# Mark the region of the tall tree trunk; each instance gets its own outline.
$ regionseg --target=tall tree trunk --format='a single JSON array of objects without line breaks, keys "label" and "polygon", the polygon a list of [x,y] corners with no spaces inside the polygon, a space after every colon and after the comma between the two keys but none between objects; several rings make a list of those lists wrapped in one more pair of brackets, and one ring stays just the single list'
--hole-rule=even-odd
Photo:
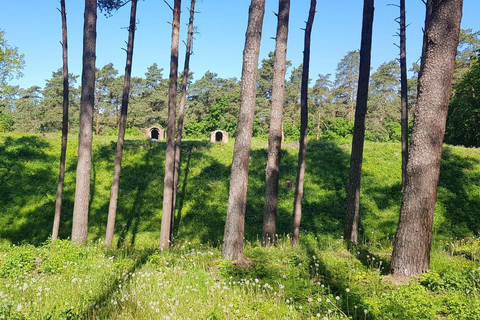
[{"label": "tall tree trunk", "polygon": [[163,210],[161,227],[160,246],[160,250],[168,248],[170,243],[171,221],[173,206],[173,202],[175,154],[175,132],[176,110],[177,83],[178,73],[178,54],[179,40],[180,12],[181,0],[174,0],[172,31],[171,56],[169,84],[169,103],[167,123],[167,135],[166,144],[165,167],[164,188],[163,203]]},{"label": "tall tree trunk", "polygon": [[224,239],[222,251],[222,258],[230,260],[236,260],[240,263],[245,263],[245,258],[243,252],[243,243],[246,203],[249,161],[256,97],[256,88],[258,69],[258,61],[265,8],[265,0],[252,0],[250,5],[249,12],[248,25],[246,33],[245,48],[243,54],[243,61],[241,85],[241,98],[237,130],[231,172],[228,206],[225,227]]},{"label": "tall tree trunk", "polygon": [[400,59],[401,81],[401,138],[402,160],[402,191],[405,185],[406,168],[408,160],[408,136],[409,132],[408,123],[408,110],[407,73],[406,50],[406,23],[405,0],[400,0],[400,18],[399,22],[400,26]]},{"label": "tall tree trunk", "polygon": [[63,59],[63,108],[62,131],[61,149],[59,173],[59,178],[57,188],[57,193],[53,228],[52,235],[52,242],[58,239],[59,228],[60,222],[62,201],[65,172],[66,153],[68,137],[68,121],[69,99],[68,61],[67,31],[65,0],[60,0],[61,5],[62,27],[62,53]]},{"label": "tall tree trunk", "polygon": [[368,92],[370,73],[371,55],[372,37],[374,13],[374,0],[364,0],[360,58],[359,77],[357,95],[357,101],[355,113],[354,133],[353,133],[351,157],[350,162],[350,171],[347,210],[345,221],[344,240],[350,242],[357,243],[358,233],[360,192],[361,172],[362,166],[365,131],[365,118],[367,110]]},{"label": "tall tree trunk", "polygon": [[179,111],[177,127],[177,132],[175,148],[175,155],[173,191],[173,201],[171,219],[170,241],[173,241],[174,222],[175,216],[176,201],[178,189],[178,181],[180,162],[181,145],[183,130],[185,107],[187,91],[190,57],[194,31],[194,25],[193,25],[195,10],[195,0],[191,0],[189,21],[188,28],[188,33],[186,47],[186,51],[182,83],[182,92]]},{"label": "tall tree trunk", "polygon": [[398,227],[395,239],[390,270],[393,275],[404,275],[409,276],[425,272],[429,269],[434,210],[441,162],[442,148],[454,69],[456,52],[459,39],[460,25],[462,14],[463,0],[428,0],[424,39],[424,47],[418,87],[418,101],[415,110],[414,125],[411,138],[409,159],[407,166],[407,172]]},{"label": "tall tree trunk", "polygon": [[78,151],[78,158],[76,176],[75,200],[74,204],[72,230],[72,241],[79,243],[87,241],[88,229],[89,197],[90,193],[91,165],[91,158],[94,102],[95,82],[96,37],[97,0],[85,0],[83,51],[83,64],[82,73],[81,96],[80,117]]},{"label": "tall tree trunk", "polygon": [[262,239],[262,246],[270,246],[276,244],[276,224],[278,205],[278,193],[281,153],[283,110],[285,84],[286,62],[288,31],[290,7],[290,0],[279,0],[279,6],[276,39],[275,57],[273,71],[271,105],[270,124],[268,143],[266,174],[264,211]]},{"label": "tall tree trunk", "polygon": [[292,229],[292,245],[298,245],[302,208],[303,193],[304,187],[306,160],[307,137],[308,121],[308,90],[309,70],[310,52],[311,32],[315,14],[316,0],[311,0],[309,14],[305,30],[303,64],[301,88],[301,124],[299,144],[298,165],[297,169],[296,186],[294,200],[293,220]]},{"label": "tall tree trunk", "polygon": [[127,49],[127,53],[122,100],[118,137],[115,157],[113,178],[111,188],[111,192],[105,240],[105,245],[112,246],[113,237],[115,224],[118,199],[120,175],[126,126],[130,87],[134,41],[136,25],[136,12],[138,0],[131,0],[131,8],[129,30]]}]

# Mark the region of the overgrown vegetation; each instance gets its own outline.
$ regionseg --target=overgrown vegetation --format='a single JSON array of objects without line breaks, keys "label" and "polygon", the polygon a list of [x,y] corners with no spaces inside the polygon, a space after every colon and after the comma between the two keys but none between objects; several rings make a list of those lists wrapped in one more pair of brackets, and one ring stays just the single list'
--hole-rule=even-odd
[{"label": "overgrown vegetation", "polygon": [[[479,203],[480,197],[480,150],[445,146],[435,219],[431,271],[406,283],[393,283],[387,275],[401,198],[400,145],[393,143],[366,143],[361,196],[361,244],[347,249],[342,240],[350,145],[347,141],[309,142],[301,238],[299,250],[289,247],[289,237],[294,190],[290,183],[296,179],[297,143],[284,143],[280,181],[278,229],[280,240],[277,248],[260,248],[266,158],[266,140],[254,140],[251,158],[244,250],[252,263],[252,268],[239,269],[231,262],[219,259],[228,194],[228,184],[233,143],[213,144],[199,140],[188,140],[183,143],[174,249],[157,253],[163,190],[164,144],[129,135],[126,139],[118,209],[115,249],[105,249],[103,245],[115,147],[115,137],[94,137],[89,245],[74,246],[67,240],[51,244],[48,240],[53,220],[60,142],[60,135],[45,136],[18,134],[0,134],[0,302],[0,319],[207,319],[306,319],[313,318],[342,319],[480,319],[478,286],[480,281]],[[70,236],[73,205],[77,141],[72,135],[68,144],[67,169],[60,237],[66,239]]]}]

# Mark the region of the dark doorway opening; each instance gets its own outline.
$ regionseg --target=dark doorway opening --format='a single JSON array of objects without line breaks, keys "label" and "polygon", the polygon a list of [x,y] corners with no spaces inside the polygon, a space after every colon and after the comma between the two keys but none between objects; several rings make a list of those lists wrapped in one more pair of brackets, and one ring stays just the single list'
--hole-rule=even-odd
[{"label": "dark doorway opening", "polygon": [[222,142],[223,138],[223,133],[219,131],[217,133],[216,131],[215,137],[215,141],[218,142]]},{"label": "dark doorway opening", "polygon": [[151,130],[151,140],[159,140],[159,130],[155,128]]}]

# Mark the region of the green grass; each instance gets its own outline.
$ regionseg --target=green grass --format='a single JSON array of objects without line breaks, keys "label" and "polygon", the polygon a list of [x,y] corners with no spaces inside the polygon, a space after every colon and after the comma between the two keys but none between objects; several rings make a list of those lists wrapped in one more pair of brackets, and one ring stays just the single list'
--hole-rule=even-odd
[{"label": "green grass", "polygon": [[[394,143],[366,143],[362,177],[360,243],[356,248],[346,248],[341,238],[346,205],[350,144],[342,142],[309,142],[300,244],[298,249],[290,248],[289,241],[294,190],[286,186],[287,181],[295,182],[297,154],[296,144],[285,144],[283,149],[279,196],[278,229],[280,240],[277,248],[260,248],[267,141],[257,139],[252,142],[245,234],[245,253],[254,265],[248,269],[240,269],[220,257],[227,203],[233,140],[226,144],[211,144],[206,141],[190,140],[183,142],[174,248],[158,254],[162,204],[165,144],[146,141],[138,137],[126,137],[115,234],[115,249],[106,249],[101,245],[104,237],[116,142],[114,137],[94,137],[88,245],[74,246],[67,240],[49,244],[54,211],[61,136],[45,137],[18,133],[0,135],[0,319],[247,319],[325,319],[480,319],[480,297],[477,290],[480,284],[480,243],[477,237],[480,230],[480,150],[445,146],[435,216],[431,271],[405,284],[393,284],[386,278],[401,199],[400,146]],[[59,238],[66,239],[70,236],[75,183],[77,139],[70,135],[67,156],[67,168]]]}]

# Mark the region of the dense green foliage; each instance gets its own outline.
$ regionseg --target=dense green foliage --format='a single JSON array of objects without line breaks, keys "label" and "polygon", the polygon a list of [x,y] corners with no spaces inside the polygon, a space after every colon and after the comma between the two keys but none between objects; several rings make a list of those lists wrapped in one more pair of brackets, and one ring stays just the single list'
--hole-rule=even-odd
[{"label": "dense green foliage", "polygon": [[5,31],[0,29],[0,100],[3,99],[4,95],[8,94],[10,90],[7,85],[10,80],[21,77],[23,75],[21,71],[25,64],[24,55],[19,53],[17,47],[11,47],[8,43],[5,36]]},{"label": "dense green foliage", "polygon": [[[208,71],[194,82],[190,74],[185,119],[185,135],[191,138],[205,138],[213,130],[221,129],[229,132],[230,136],[235,136],[240,100],[240,82],[237,78],[222,79],[215,73]],[[337,132],[327,133],[330,129],[329,123],[345,120],[352,122],[356,96],[356,83],[358,76],[358,51],[351,51],[339,62],[334,82],[330,81],[330,75],[319,74],[309,91],[309,134],[319,139],[323,135],[335,137]],[[6,131],[13,131],[38,133],[43,132],[58,132],[61,127],[62,109],[62,71],[52,72],[52,77],[43,88],[36,86],[29,88],[13,88],[11,93],[1,98],[6,110],[13,119],[13,125],[2,129]],[[389,127],[399,123],[398,100],[398,62],[392,61],[381,65],[372,75],[369,111],[367,117],[367,139],[374,141],[395,141],[399,137],[389,134]],[[154,124],[165,127],[167,118],[167,94],[168,80],[163,78],[163,70],[154,64],[148,68],[144,78],[133,78],[132,83],[127,128],[143,130]],[[97,69],[96,78],[94,129],[96,135],[102,135],[117,130],[121,100],[123,78],[111,63]],[[253,136],[262,137],[268,136],[274,54],[270,53],[267,59],[262,60],[257,83],[257,94]],[[297,140],[299,136],[300,118],[300,87],[303,65],[290,69],[285,84],[285,98],[283,127],[286,140]],[[69,127],[72,132],[77,132],[80,94],[76,84],[78,76],[70,74],[70,120]],[[287,62],[287,69],[292,63]]]}]

